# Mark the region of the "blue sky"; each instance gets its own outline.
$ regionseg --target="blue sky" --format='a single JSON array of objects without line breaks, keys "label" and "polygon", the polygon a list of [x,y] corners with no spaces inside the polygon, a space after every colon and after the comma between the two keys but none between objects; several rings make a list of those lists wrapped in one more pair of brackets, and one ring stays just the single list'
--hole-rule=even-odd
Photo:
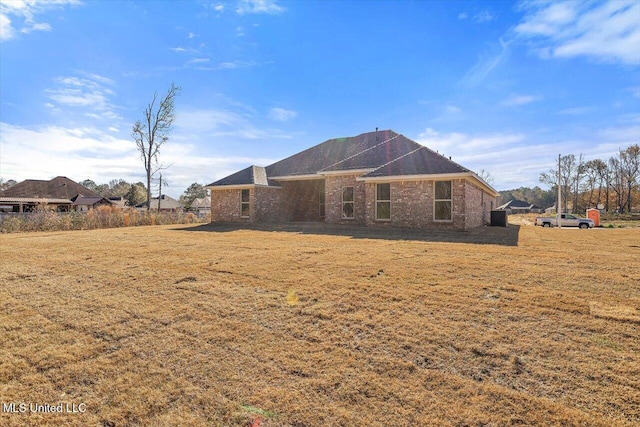
[{"label": "blue sky", "polygon": [[640,2],[456,1],[279,1],[267,0],[199,1],[150,1],[0,0],[0,176],[5,179],[48,179],[62,174],[78,181],[88,178],[102,184],[116,178],[142,182],[145,173],[129,133],[155,91],[165,92],[172,81],[184,88],[176,103],[177,119],[171,137],[162,152],[168,194],[179,196],[192,181],[206,184],[252,164],[263,166],[331,138],[356,135],[377,128],[391,129],[446,155],[473,171],[488,170],[496,190],[538,185],[539,174],[553,166],[558,154],[584,153],[585,158],[606,158],[640,140]]}]

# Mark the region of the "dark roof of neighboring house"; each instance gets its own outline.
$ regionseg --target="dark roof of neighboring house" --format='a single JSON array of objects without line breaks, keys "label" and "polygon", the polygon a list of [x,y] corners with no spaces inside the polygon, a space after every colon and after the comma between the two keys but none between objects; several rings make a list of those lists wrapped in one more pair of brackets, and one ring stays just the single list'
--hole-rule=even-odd
[{"label": "dark roof of neighboring house", "polygon": [[251,166],[208,185],[210,186],[247,185],[274,185],[271,179],[279,177],[293,177],[303,175],[313,175],[338,171],[361,170],[373,169],[365,177],[373,177],[457,173],[467,173],[471,171],[443,156],[391,130],[381,130],[352,137],[331,139],[263,168]]},{"label": "dark roof of neighboring house", "polygon": [[92,206],[96,204],[112,204],[114,203],[110,200],[100,196],[94,197],[78,196],[73,201],[73,205],[87,205]]},{"label": "dark roof of neighboring house", "polygon": [[500,209],[541,209],[536,205],[532,204],[526,201],[525,201],[514,199],[497,208]]},{"label": "dark roof of neighboring house", "polygon": [[[176,200],[167,195],[160,195],[160,209],[178,209],[182,207],[180,203]],[[150,205],[151,209],[158,209],[158,197],[154,198],[151,198],[151,203]],[[135,206],[137,208],[146,208],[146,201]]]},{"label": "dark roof of neighboring house", "polygon": [[0,192],[0,196],[5,197],[27,197],[34,198],[71,199],[79,195],[102,198],[102,196],[77,183],[66,177],[60,176],[48,181],[44,180],[25,180],[15,185],[4,191]]}]

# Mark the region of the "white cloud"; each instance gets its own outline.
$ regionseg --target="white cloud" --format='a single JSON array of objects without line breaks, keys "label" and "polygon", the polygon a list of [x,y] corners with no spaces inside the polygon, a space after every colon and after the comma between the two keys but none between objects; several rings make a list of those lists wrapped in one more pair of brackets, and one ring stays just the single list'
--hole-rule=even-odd
[{"label": "white cloud", "polygon": [[[3,155],[0,159],[0,167],[3,177],[20,181],[27,179],[50,179],[61,174],[75,180],[91,179],[98,183],[106,183],[113,179],[124,179],[130,182],[144,181],[144,169],[139,159],[139,155],[133,141],[121,139],[109,133],[117,133],[118,129],[114,127],[107,128],[109,132],[102,131],[94,127],[74,128],[55,126],[45,126],[37,128],[20,127],[6,123],[0,123],[0,143]],[[160,159],[163,165],[172,165],[162,173],[169,183],[165,193],[177,198],[192,182],[207,184],[232,173],[250,164],[265,165],[273,163],[276,159],[208,155],[191,143],[179,142],[190,137],[176,129],[169,142],[162,148]]]},{"label": "white cloud", "polygon": [[521,23],[514,28],[515,33],[533,42],[535,51],[543,58],[583,56],[601,61],[629,64],[640,64],[640,6],[640,2],[620,0],[601,3],[568,1],[560,3],[534,2],[523,3],[521,8],[527,12]]},{"label": "white cloud", "polygon": [[492,21],[495,17],[487,10],[481,10],[471,15],[467,12],[462,12],[458,14],[458,20],[465,20],[470,17],[474,22],[480,24]]},{"label": "white cloud", "polygon": [[261,14],[261,13],[274,15],[279,14],[285,11],[285,8],[277,4],[275,0],[240,0],[236,9],[236,13],[241,15],[248,14]]},{"label": "white cloud", "polygon": [[218,12],[222,12],[224,9],[224,5],[222,4],[217,4],[213,6],[213,9]]},{"label": "white cloud", "polygon": [[558,114],[565,115],[574,115],[576,116],[585,114],[594,110],[594,108],[592,107],[574,107],[570,108],[567,108],[562,110],[558,112]]},{"label": "white cloud", "polygon": [[445,108],[446,112],[449,113],[456,114],[454,113],[459,113],[463,110],[462,109],[454,105],[447,105]]},{"label": "white cloud", "polygon": [[80,72],[81,77],[74,76],[66,77],[59,77],[55,79],[56,87],[44,90],[51,101],[48,106],[54,109],[58,109],[62,106],[74,108],[82,108],[85,116],[97,119],[119,120],[120,116],[114,111],[118,108],[111,103],[110,98],[116,95],[114,91],[108,86],[112,86],[116,83],[109,78],[92,73]]},{"label": "white cloud", "polygon": [[37,22],[35,17],[53,8],[63,7],[69,5],[78,5],[82,3],[78,0],[12,0],[0,2],[0,41],[3,42],[15,38],[17,30],[23,34],[28,34],[34,31],[51,31],[51,24],[44,22]]},{"label": "white cloud", "polygon": [[171,50],[175,52],[184,52],[188,50],[182,47],[175,47],[173,48],[168,48]]},{"label": "white cloud", "polygon": [[188,64],[199,64],[211,62],[209,58],[194,58],[190,60],[189,59]]},{"label": "white cloud", "polygon": [[269,110],[268,115],[269,118],[278,121],[284,122],[293,119],[297,116],[297,111],[289,110],[283,108],[275,107]]},{"label": "white cloud", "polygon": [[509,55],[510,42],[500,39],[499,44],[491,47],[491,52],[481,55],[476,63],[466,74],[462,79],[460,83],[464,86],[471,87],[479,84],[496,68],[505,62]]},{"label": "white cloud", "polygon": [[494,17],[493,16],[490,12],[486,10],[482,10],[473,16],[473,20],[477,23],[483,23],[492,21]]},{"label": "white cloud", "polygon": [[629,89],[632,93],[634,97],[639,98],[640,98],[640,86],[630,87]]},{"label": "white cloud", "polygon": [[507,106],[519,106],[531,103],[537,101],[538,101],[542,98],[538,96],[528,95],[513,95],[508,98],[502,102],[502,105]]},{"label": "white cloud", "polygon": [[192,39],[196,37],[196,34],[192,32],[189,32],[187,36],[189,38],[187,39]]}]

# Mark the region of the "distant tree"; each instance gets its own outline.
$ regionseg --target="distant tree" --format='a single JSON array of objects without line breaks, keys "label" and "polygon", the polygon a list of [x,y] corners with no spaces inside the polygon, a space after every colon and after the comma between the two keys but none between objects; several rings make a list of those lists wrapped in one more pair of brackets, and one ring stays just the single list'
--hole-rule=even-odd
[{"label": "distant tree", "polygon": [[154,95],[153,98],[144,111],[143,121],[136,121],[132,130],[132,136],[136,143],[142,161],[143,161],[146,174],[147,210],[150,210],[151,192],[151,178],[158,171],[164,168],[158,161],[158,157],[160,152],[160,148],[168,141],[170,132],[175,118],[175,99],[179,94],[181,88],[172,83],[166,94],[158,101],[157,91]]},{"label": "distant tree", "polygon": [[196,183],[192,183],[180,197],[180,201],[185,208],[185,209],[189,209],[196,198],[201,198],[206,197],[207,193],[206,189],[203,185]]},{"label": "distant tree", "polygon": [[10,179],[6,181],[2,178],[0,178],[0,191],[2,191],[6,190],[11,187],[17,184],[16,180]]},{"label": "distant tree", "polygon": [[97,185],[94,181],[89,179],[82,180],[79,184],[94,192],[96,192]]},{"label": "distant tree", "polygon": [[147,199],[147,191],[143,182],[138,182],[130,185],[130,189],[124,196],[127,200],[129,206],[135,206],[146,201]]},{"label": "distant tree", "polygon": [[[560,185],[563,205],[561,208],[563,212],[567,212],[568,208],[568,201],[572,193],[572,190],[580,179],[581,171],[577,170],[582,167],[576,160],[575,155],[571,154],[560,157],[560,182],[558,182],[558,170],[557,166],[541,174],[539,180],[547,185],[551,188],[557,188],[557,185]],[[582,161],[582,154],[580,158]]]},{"label": "distant tree", "polygon": [[623,176],[623,181],[625,182],[627,211],[631,213],[632,207],[632,190],[639,184],[640,174],[640,145],[637,144],[630,146],[625,150],[620,150],[619,154],[620,170]]},{"label": "distant tree", "polygon": [[108,196],[119,197],[125,197],[131,188],[131,184],[126,181],[122,179],[114,179],[109,182],[109,192]]},{"label": "distant tree", "polygon": [[484,181],[490,185],[492,185],[494,181],[494,179],[492,175],[487,171],[483,169],[482,169],[479,174],[478,176],[484,180]]}]

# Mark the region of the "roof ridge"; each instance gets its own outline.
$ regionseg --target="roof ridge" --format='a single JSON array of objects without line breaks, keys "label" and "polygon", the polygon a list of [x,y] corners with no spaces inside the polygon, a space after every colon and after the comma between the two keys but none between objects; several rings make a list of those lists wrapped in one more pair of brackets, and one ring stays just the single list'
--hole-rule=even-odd
[{"label": "roof ridge", "polygon": [[324,171],[334,166],[344,162],[361,154],[378,147],[381,145],[391,141],[392,140],[400,136],[400,134],[396,134],[396,135],[380,143],[368,148],[361,151],[341,160],[322,169],[322,171]]},{"label": "roof ridge", "polygon": [[428,147],[420,145],[418,148],[402,155],[376,168],[371,172],[373,172],[386,166],[392,163],[412,154],[422,149]]}]

